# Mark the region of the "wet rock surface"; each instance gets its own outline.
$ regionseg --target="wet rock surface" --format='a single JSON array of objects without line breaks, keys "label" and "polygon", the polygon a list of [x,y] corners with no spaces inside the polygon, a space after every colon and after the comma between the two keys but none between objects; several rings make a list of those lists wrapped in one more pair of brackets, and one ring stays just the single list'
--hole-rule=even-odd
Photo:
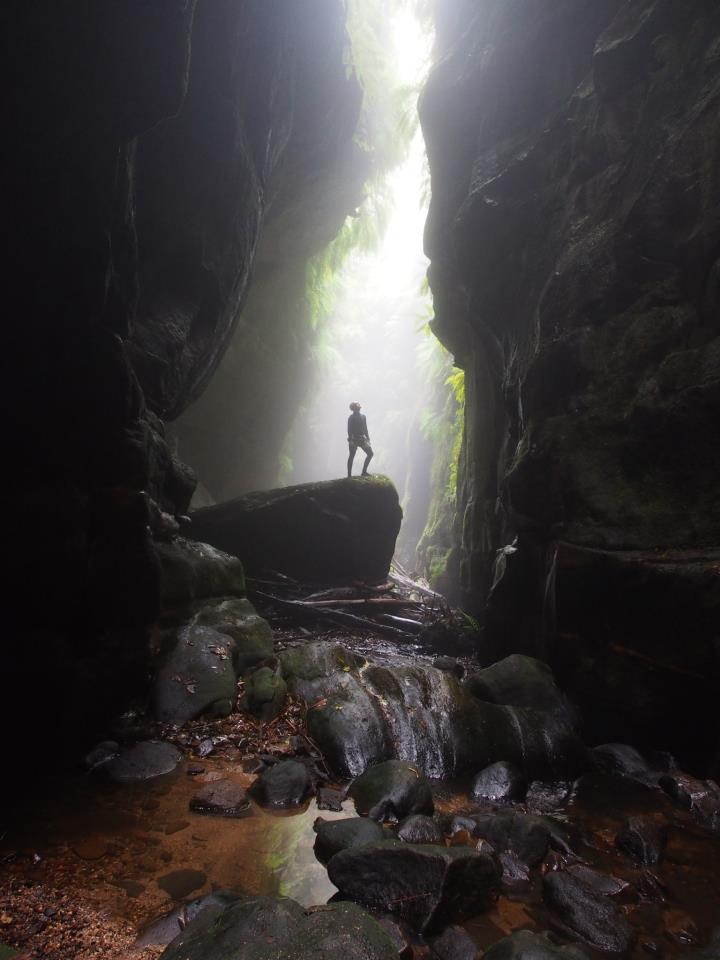
[{"label": "wet rock surface", "polygon": [[548,873],[543,880],[543,892],[545,900],[561,928],[571,936],[575,935],[588,944],[607,952],[623,953],[629,949],[634,937],[632,929],[619,908],[611,901],[599,895],[577,878],[564,872]]},{"label": "wet rock surface", "polygon": [[497,852],[508,852],[514,854],[524,864],[534,866],[542,861],[550,847],[562,853],[572,853],[569,836],[563,826],[551,818],[501,809],[493,814],[478,815],[468,818],[463,818],[462,829],[469,829],[473,836],[486,839]]},{"label": "wet rock surface", "polygon": [[337,645],[318,643],[286,649],[279,657],[289,690],[308,704],[308,730],[333,770],[341,775],[354,776],[380,761],[396,758],[415,764],[428,776],[440,778],[470,773],[498,760],[512,761],[528,775],[546,776],[580,770],[585,761],[585,750],[573,730],[560,717],[523,708],[483,702],[471,695],[452,673],[412,663],[399,656],[391,667],[373,663]]},{"label": "wet rock surface", "polygon": [[154,681],[154,713],[160,721],[180,725],[207,711],[212,711],[217,703],[222,710],[229,701],[231,709],[236,696],[236,675],[233,659],[234,640],[230,637],[206,626],[188,626],[178,632],[176,646],[160,663]]},{"label": "wet rock surface", "polygon": [[514,803],[524,800],[527,784],[521,770],[511,764],[501,761],[487,767],[473,779],[470,790],[470,795],[473,800],[497,803]]},{"label": "wet rock surface", "polygon": [[414,814],[401,821],[398,826],[397,833],[398,838],[405,842],[417,844],[425,844],[444,843],[444,836],[443,831],[438,821],[429,816],[420,814]]},{"label": "wet rock surface", "polygon": [[259,615],[250,601],[244,597],[225,597],[221,596],[206,601],[198,605],[192,620],[192,625],[209,627],[233,639],[232,651],[233,663],[238,675],[242,675],[250,668],[272,656],[273,652],[273,632],[267,621]]},{"label": "wet rock surface", "polygon": [[648,866],[659,863],[662,858],[667,841],[666,826],[648,818],[638,817],[630,817],[616,838],[617,846],[638,863]]},{"label": "wet rock surface", "polygon": [[347,479],[302,485],[252,494],[195,512],[192,518],[192,535],[240,558],[250,573],[271,569],[306,582],[347,583],[357,580],[377,583],[387,576],[402,515],[396,490],[388,478]]},{"label": "wet rock surface", "polygon": [[[243,896],[229,891],[218,891],[176,907],[167,913],[148,924],[140,933],[134,944],[139,949],[149,946],[165,946],[176,938],[189,923],[194,922],[203,913],[203,924],[208,925],[229,905]],[[199,929],[196,923],[195,930]]]},{"label": "wet rock surface", "polygon": [[344,897],[366,905],[370,908],[396,914],[418,930],[429,930],[467,916],[477,909],[480,902],[498,887],[499,871],[494,860],[486,854],[480,854],[468,849],[406,844],[395,840],[387,841],[338,853],[328,863],[328,875]]}]

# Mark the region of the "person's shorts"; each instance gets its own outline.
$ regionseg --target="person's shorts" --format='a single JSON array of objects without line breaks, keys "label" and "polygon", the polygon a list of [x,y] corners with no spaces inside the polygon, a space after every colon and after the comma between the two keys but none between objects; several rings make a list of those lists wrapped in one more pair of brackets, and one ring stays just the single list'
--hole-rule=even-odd
[{"label": "person's shorts", "polygon": [[372,454],[372,449],[369,440],[363,438],[349,441],[349,452],[353,455],[358,447],[362,449],[367,454]]}]

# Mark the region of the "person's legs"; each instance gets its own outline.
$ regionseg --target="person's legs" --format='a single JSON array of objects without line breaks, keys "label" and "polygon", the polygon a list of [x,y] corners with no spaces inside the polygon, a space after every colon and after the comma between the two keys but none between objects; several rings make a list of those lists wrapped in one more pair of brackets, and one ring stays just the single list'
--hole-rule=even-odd
[{"label": "person's legs", "polygon": [[372,448],[369,443],[366,442],[362,444],[362,448],[366,455],[365,461],[362,470],[362,476],[368,475],[368,466],[374,455]]},{"label": "person's legs", "polygon": [[349,455],[347,463],[347,473],[348,477],[351,477],[352,471],[352,466],[356,452],[357,448],[357,444],[349,441]]}]

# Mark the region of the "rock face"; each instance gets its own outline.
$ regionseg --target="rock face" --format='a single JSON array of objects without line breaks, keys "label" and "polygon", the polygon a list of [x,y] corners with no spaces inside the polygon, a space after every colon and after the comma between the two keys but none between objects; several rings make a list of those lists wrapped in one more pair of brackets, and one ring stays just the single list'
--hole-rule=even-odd
[{"label": "rock face", "polygon": [[387,667],[374,664],[340,646],[321,642],[284,650],[279,656],[289,691],[307,701],[307,728],[333,770],[343,776],[356,776],[380,761],[399,760],[414,765],[428,777],[441,778],[474,773],[491,763],[504,759],[518,765],[527,776],[546,777],[579,768],[584,761],[584,750],[572,729],[563,720],[549,713],[482,702],[468,692],[453,674],[406,661]]},{"label": "rock face", "polygon": [[[5,133],[18,147],[4,156],[4,174],[13,187],[5,212],[8,233],[15,238],[6,258],[5,308],[16,322],[5,346],[9,364],[2,382],[15,412],[6,435],[6,455],[13,464],[8,548],[14,559],[8,589],[18,614],[6,635],[22,637],[22,651],[8,660],[7,682],[22,703],[32,682],[34,700],[87,732],[141,688],[146,671],[148,628],[158,613],[159,571],[151,537],[172,526],[172,515],[186,514],[194,485],[193,473],[177,461],[166,440],[164,420],[178,415],[203,389],[227,348],[249,288],[255,253],[270,207],[286,238],[308,231],[322,247],[357,204],[358,173],[351,167],[361,90],[346,68],[345,9],[340,0],[310,0],[302,6],[256,0],[239,5],[229,0],[170,0],[161,4],[100,4],[84,0],[74,11],[43,0],[9,9],[3,23],[4,60],[13,94],[4,117]],[[29,629],[23,611],[40,596],[45,598]],[[334,183],[321,204],[312,200],[326,182]],[[41,642],[45,667],[39,670],[35,648]],[[2,706],[12,715],[18,705],[9,697]],[[47,739],[48,727],[38,710],[38,724]]]},{"label": "rock face", "polygon": [[270,569],[307,581],[348,583],[354,580],[379,581],[387,577],[402,517],[397,492],[389,479],[375,476],[307,484],[251,494],[193,513],[191,532],[195,539],[209,543],[240,558],[249,573]]},{"label": "rock face", "polygon": [[484,613],[485,641],[491,659],[516,651],[550,659],[571,696],[583,702],[596,741],[619,739],[632,724],[640,741],[685,747],[688,730],[707,752],[716,738],[709,691],[718,678],[711,640],[720,607],[719,579],[712,574],[720,546],[717,484],[720,419],[720,277],[717,167],[720,133],[715,120],[720,102],[720,10],[712,0],[680,5],[672,0],[583,0],[569,5],[489,0],[480,9],[471,0],[452,0],[438,9],[438,61],[420,101],[432,177],[432,201],[425,235],[435,307],[434,329],[466,372],[466,426],[459,480],[458,538],[464,609]]}]

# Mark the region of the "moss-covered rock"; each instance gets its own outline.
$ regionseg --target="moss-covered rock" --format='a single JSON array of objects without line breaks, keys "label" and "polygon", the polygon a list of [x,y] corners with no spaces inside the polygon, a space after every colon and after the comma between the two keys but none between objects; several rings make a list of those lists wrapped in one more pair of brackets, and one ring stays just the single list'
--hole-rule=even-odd
[{"label": "moss-covered rock", "polygon": [[208,626],[233,639],[232,651],[233,663],[237,672],[240,676],[249,668],[272,656],[274,645],[272,629],[266,620],[258,615],[253,605],[246,597],[218,597],[203,603],[197,607],[192,622],[198,626]]},{"label": "moss-covered rock", "polygon": [[211,597],[237,596],[242,598],[245,594],[245,582],[242,564],[237,558],[207,544],[181,538],[177,538],[168,543],[158,541],[155,547],[160,564],[161,576],[161,598],[164,604],[181,603]]},{"label": "moss-covered rock", "polygon": [[397,960],[397,952],[391,940],[376,921],[355,904],[341,903],[318,907],[306,912],[296,901],[283,898],[255,897],[242,900],[228,907],[211,923],[191,923],[170,945],[162,955],[163,960],[244,960],[290,960],[293,956],[323,960]]},{"label": "moss-covered rock", "polygon": [[209,627],[187,626],[179,631],[175,647],[162,660],[157,670],[153,686],[153,705],[155,715],[160,721],[179,725],[213,708],[216,704],[220,704],[220,712],[228,702],[231,707],[236,697],[236,674],[232,657],[233,639]]},{"label": "moss-covered rock", "polygon": [[287,695],[287,686],[281,675],[270,667],[260,667],[248,676],[245,683],[245,692],[241,705],[262,722],[269,722],[279,715],[283,708]]}]

